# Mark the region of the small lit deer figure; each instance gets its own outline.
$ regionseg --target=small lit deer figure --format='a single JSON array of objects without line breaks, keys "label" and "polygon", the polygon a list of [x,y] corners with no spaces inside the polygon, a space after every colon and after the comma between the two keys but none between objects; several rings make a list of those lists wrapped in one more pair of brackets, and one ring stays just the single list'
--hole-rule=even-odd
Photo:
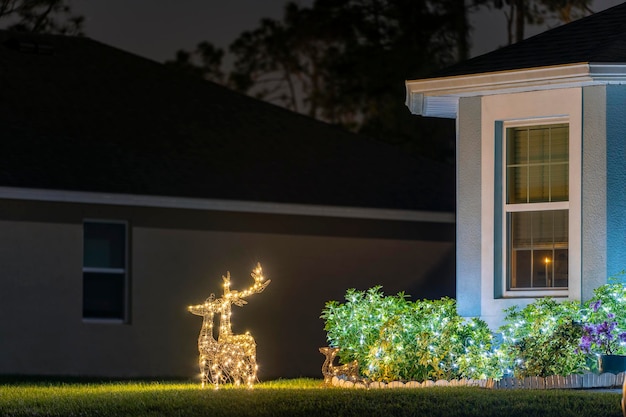
[{"label": "small lit deer figure", "polygon": [[[256,380],[257,365],[256,360],[256,344],[251,334],[233,335],[231,327],[231,304],[242,306],[248,302],[243,299],[252,294],[262,292],[271,281],[264,281],[261,265],[257,264],[251,275],[254,280],[254,285],[244,291],[230,290],[230,273],[224,277],[224,296],[216,300],[213,294],[202,304],[188,307],[189,311],[193,314],[203,316],[203,324],[198,340],[198,347],[200,355],[199,362],[203,388],[209,381],[217,389],[220,382],[232,382],[237,385],[244,382],[250,389]],[[216,313],[220,314],[220,323],[217,341],[213,336],[214,317]]]},{"label": "small lit deer figure", "polygon": [[335,358],[339,351],[339,348],[335,347],[320,347],[319,350],[325,356],[325,360],[322,366],[322,372],[325,384],[330,385],[333,377],[336,376],[344,376],[353,381],[357,380],[359,375],[359,369],[358,362],[355,360],[347,364],[341,365],[334,365]]},{"label": "small lit deer figure", "polygon": [[[220,344],[213,336],[214,317],[216,313],[220,313],[223,307],[223,303],[221,299],[216,300],[213,293],[203,304],[187,307],[192,314],[198,315],[203,317],[203,323],[198,340],[199,360],[200,374],[203,388],[207,383],[212,383],[217,390],[220,382],[237,381],[243,380],[247,374],[243,368],[242,364],[245,364],[245,352],[241,347],[223,344]],[[239,367],[235,366],[239,363]]]}]

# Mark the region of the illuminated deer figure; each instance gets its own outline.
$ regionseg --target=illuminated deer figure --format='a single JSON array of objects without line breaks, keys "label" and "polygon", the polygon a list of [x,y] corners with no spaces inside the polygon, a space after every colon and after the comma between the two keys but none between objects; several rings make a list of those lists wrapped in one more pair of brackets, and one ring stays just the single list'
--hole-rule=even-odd
[{"label": "illuminated deer figure", "polygon": [[[243,291],[230,290],[230,273],[223,277],[224,283],[224,296],[217,300],[213,294],[202,304],[188,307],[190,312],[197,315],[203,316],[203,324],[198,340],[198,347],[200,355],[199,362],[203,387],[210,381],[217,389],[220,382],[232,382],[238,385],[243,382],[250,388],[256,379],[257,366],[256,361],[256,344],[252,336],[248,333],[240,335],[233,335],[230,322],[232,304],[242,306],[248,303],[243,299],[252,294],[261,292],[269,285],[270,280],[264,282],[261,266],[258,264],[251,274],[254,280],[253,286]],[[213,336],[214,317],[215,313],[220,313],[220,324],[217,341]]]},{"label": "illuminated deer figure", "polygon": [[198,340],[199,358],[199,364],[201,375],[202,387],[211,382],[217,390],[220,382],[237,381],[244,380],[247,375],[245,363],[245,352],[241,347],[224,344],[220,344],[213,336],[213,331],[214,317],[216,313],[220,313],[223,306],[222,299],[216,300],[213,293],[203,304],[188,307],[188,310],[192,313],[203,317],[203,323]]}]

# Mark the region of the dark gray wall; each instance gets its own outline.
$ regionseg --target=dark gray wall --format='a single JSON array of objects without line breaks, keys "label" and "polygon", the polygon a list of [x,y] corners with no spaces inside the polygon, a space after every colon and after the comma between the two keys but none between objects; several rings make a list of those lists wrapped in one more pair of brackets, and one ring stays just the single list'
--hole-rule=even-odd
[{"label": "dark gray wall", "polygon": [[[326,344],[323,320],[318,318],[327,300],[342,300],[347,288],[365,289],[380,284],[387,295],[403,291],[417,298],[437,298],[455,293],[454,224],[425,224],[395,221],[381,221],[146,208],[27,202],[5,200],[0,202],[0,304],[4,313],[0,318],[0,374],[93,375],[115,377],[197,377],[197,340],[202,318],[188,314],[185,306],[202,302],[211,292],[221,295],[222,275],[230,271],[234,290],[251,284],[250,272],[257,261],[262,263],[266,276],[273,281],[265,292],[250,297],[245,307],[233,307],[233,330],[238,333],[249,330],[256,339],[260,378],[309,376],[320,377],[323,358],[317,348]],[[131,311],[129,324],[85,323],[82,319],[82,223],[84,218],[128,221],[130,231]]]}]

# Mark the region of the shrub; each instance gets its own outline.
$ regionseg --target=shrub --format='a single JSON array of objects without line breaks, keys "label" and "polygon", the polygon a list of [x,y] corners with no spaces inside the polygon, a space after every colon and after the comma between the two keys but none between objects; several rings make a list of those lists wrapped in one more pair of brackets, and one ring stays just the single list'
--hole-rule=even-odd
[{"label": "shrub", "polygon": [[580,348],[584,353],[599,354],[626,354],[626,286],[615,278],[611,278],[609,282],[595,289],[593,297],[585,303],[582,310],[583,330],[583,335],[580,341]]},{"label": "shrub", "polygon": [[573,301],[558,302],[551,298],[541,298],[521,309],[517,306],[512,307],[505,310],[505,324],[499,329],[502,335],[502,343],[500,348],[509,372],[513,373],[517,378],[529,376],[569,375],[583,372],[588,369],[585,354],[578,349],[579,344],[582,333],[582,327],[580,323],[580,307],[578,303]]},{"label": "shrub", "polygon": [[341,304],[335,301],[327,302],[321,317],[326,320],[325,329],[327,333],[327,338],[331,346],[340,347],[339,358],[341,363],[346,363],[356,360],[362,365],[370,353],[372,346],[379,344],[379,337],[384,324],[397,317],[402,317],[408,313],[404,294],[400,293],[394,297],[384,297],[380,290],[381,287],[373,287],[366,291],[347,290],[345,297],[347,303]]},{"label": "shrub", "polygon": [[501,376],[499,358],[492,352],[492,335],[485,322],[479,319],[465,320],[457,314],[455,300],[448,298],[433,301],[425,300],[410,302],[404,292],[393,296],[384,296],[379,285],[366,291],[347,290],[344,305],[332,300],[327,303],[321,317],[326,321],[325,328],[329,344],[341,348],[339,355],[342,364],[357,359],[363,376],[376,381],[413,380],[497,377]]}]

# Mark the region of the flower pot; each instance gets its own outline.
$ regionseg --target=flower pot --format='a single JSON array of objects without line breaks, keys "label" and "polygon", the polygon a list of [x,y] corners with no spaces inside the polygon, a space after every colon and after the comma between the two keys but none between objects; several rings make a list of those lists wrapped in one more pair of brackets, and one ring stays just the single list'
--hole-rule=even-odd
[{"label": "flower pot", "polygon": [[617,374],[626,371],[626,355],[600,355],[598,362],[598,368],[600,373],[610,373]]}]

